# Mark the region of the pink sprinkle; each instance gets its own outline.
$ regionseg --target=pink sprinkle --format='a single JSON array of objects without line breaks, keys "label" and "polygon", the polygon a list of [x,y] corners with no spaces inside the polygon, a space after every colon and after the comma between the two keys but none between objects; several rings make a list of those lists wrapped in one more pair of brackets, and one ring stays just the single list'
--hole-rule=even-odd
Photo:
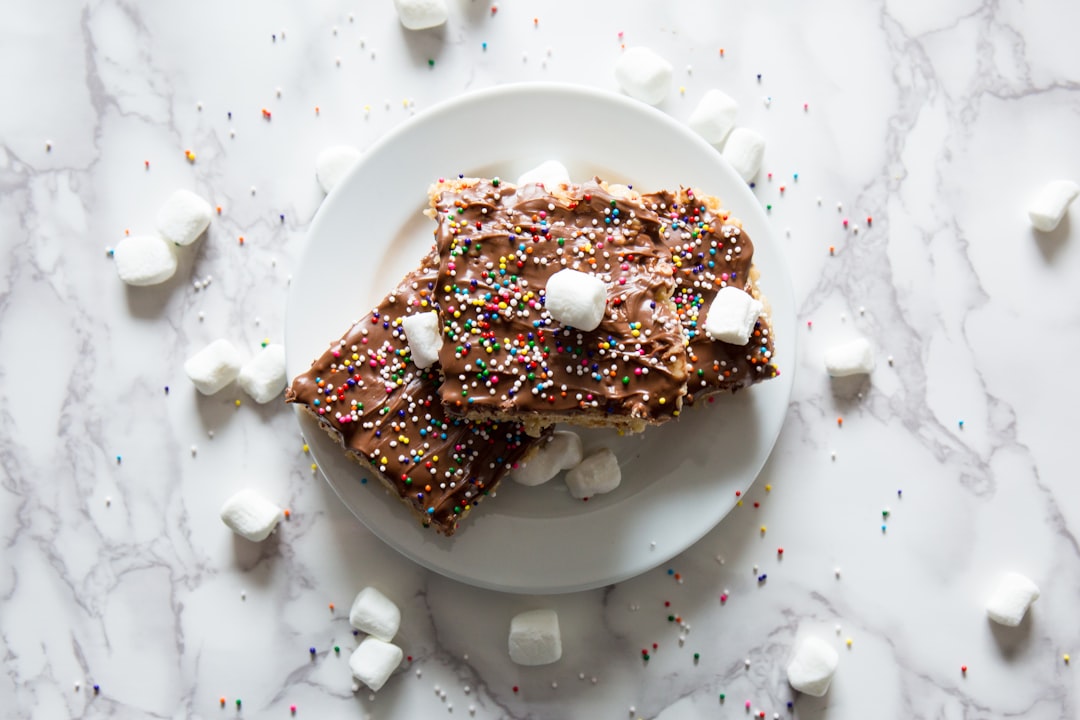
[{"label": "pink sprinkle", "polygon": [[727,598],[728,600],[728,594],[724,593],[720,595],[720,599],[721,603],[726,603]]},{"label": "pink sprinkle", "polygon": [[750,709],[751,705],[751,701],[746,699],[745,706],[748,709]]}]

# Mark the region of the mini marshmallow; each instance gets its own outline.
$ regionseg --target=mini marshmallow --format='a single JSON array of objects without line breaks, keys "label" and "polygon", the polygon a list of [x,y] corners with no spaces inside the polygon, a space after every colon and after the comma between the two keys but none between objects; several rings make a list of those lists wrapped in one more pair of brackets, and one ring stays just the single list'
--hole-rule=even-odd
[{"label": "mini marshmallow", "polygon": [[113,251],[113,256],[119,277],[125,284],[136,286],[147,286],[162,283],[173,276],[177,268],[177,256],[173,245],[161,238],[154,236],[133,236],[123,238]]},{"label": "mini marshmallow", "polygon": [[222,521],[235,533],[253,542],[258,542],[266,539],[276,527],[282,516],[282,509],[252,489],[244,489],[230,497],[222,507],[220,514]]},{"label": "mini marshmallow", "polygon": [[721,144],[734,127],[738,104],[735,100],[720,90],[713,89],[706,92],[688,120],[689,127],[699,134],[708,142],[715,145]]},{"label": "mini marshmallow", "polygon": [[448,10],[445,0],[394,0],[394,4],[401,22],[406,29],[413,30],[420,30],[438,26],[444,24],[448,18]]},{"label": "mini marshmallow", "polygon": [[549,160],[534,168],[523,173],[517,180],[517,185],[521,186],[533,183],[539,183],[549,192],[563,185],[569,185],[571,181],[568,171],[559,161]]},{"label": "mini marshmallow", "polygon": [[869,374],[875,368],[875,360],[873,350],[868,340],[864,338],[858,338],[851,341],[834,346],[827,350],[824,357],[824,362],[828,374],[833,377],[842,377],[860,374]]},{"label": "mini marshmallow", "polygon": [[355,147],[344,145],[327,147],[319,153],[316,160],[316,176],[319,184],[325,193],[329,193],[359,160],[362,153]]},{"label": "mini marshmallow", "polygon": [[725,286],[719,290],[711,303],[705,318],[705,330],[710,339],[741,346],[748,343],[758,318],[763,310],[763,304],[744,291],[732,286]]},{"label": "mini marshmallow", "polygon": [[1067,211],[1068,207],[1080,192],[1080,185],[1072,181],[1064,180],[1057,180],[1049,183],[1042,187],[1030,203],[1027,210],[1031,224],[1038,230],[1044,232],[1051,232],[1056,228]]},{"label": "mini marshmallow", "polygon": [[511,660],[519,665],[532,666],[545,665],[558,661],[562,654],[561,637],[557,613],[550,609],[540,609],[517,614],[512,618],[508,643]]},{"label": "mini marshmallow", "polygon": [[391,642],[399,628],[401,616],[399,608],[395,603],[374,587],[365,587],[355,598],[350,610],[349,617],[350,624],[355,628],[385,642]]},{"label": "mini marshmallow", "polygon": [[243,363],[240,353],[231,343],[224,339],[218,339],[208,345],[185,362],[184,371],[200,393],[207,395],[211,395],[219,391],[236,378]]},{"label": "mini marshmallow", "polygon": [[669,93],[672,75],[672,67],[669,62],[649,48],[643,47],[633,47],[623,52],[615,67],[615,79],[624,92],[634,98],[651,105],[658,105]]},{"label": "mini marshmallow", "polygon": [[582,499],[609,492],[617,488],[621,482],[621,471],[616,457],[612,451],[606,448],[602,448],[592,454],[568,472],[564,478],[572,496],[578,499]]},{"label": "mini marshmallow", "polygon": [[401,324],[408,342],[413,363],[419,368],[424,369],[431,367],[438,359],[440,350],[443,344],[443,338],[439,327],[438,314],[434,311],[430,311],[407,316],[402,319]]},{"label": "mini marshmallow", "polygon": [[987,602],[986,609],[991,620],[1002,625],[1014,627],[1019,625],[1031,604],[1040,597],[1040,591],[1033,581],[1022,575],[1010,572],[1004,575],[991,596]]},{"label": "mini marshmallow", "polygon": [[378,691],[398,667],[403,657],[402,648],[374,637],[366,637],[352,653],[349,660],[350,669],[355,679],[363,683],[373,691]]},{"label": "mini marshmallow", "polygon": [[580,330],[589,331],[596,329],[600,324],[605,314],[607,295],[607,286],[601,279],[593,275],[570,269],[563,269],[551,276],[547,282],[545,290],[545,301],[546,307],[552,318],[560,323]]},{"label": "mini marshmallow", "polygon": [[165,239],[182,246],[190,245],[207,229],[210,223],[213,211],[210,204],[201,197],[185,189],[181,189],[174,192],[159,209],[156,220],[158,230]]},{"label": "mini marshmallow", "polygon": [[583,448],[581,439],[576,433],[567,431],[555,431],[548,442],[543,446],[525,463],[521,465],[510,473],[511,479],[520,484],[528,486],[540,485],[554,478],[560,471],[570,469],[581,463],[583,458]]},{"label": "mini marshmallow", "polygon": [[285,349],[281,344],[269,344],[242,366],[237,377],[237,381],[241,388],[259,404],[265,404],[281,396],[286,386]]},{"label": "mini marshmallow", "polygon": [[766,144],[765,140],[760,134],[753,130],[740,127],[731,131],[724,146],[722,154],[724,158],[736,171],[744,181],[748,182],[753,179],[760,169],[762,162]]},{"label": "mini marshmallow", "polygon": [[806,637],[798,643],[794,655],[787,668],[788,683],[797,691],[816,697],[823,697],[828,690],[839,662],[839,657],[835,649],[823,640],[815,637]]}]

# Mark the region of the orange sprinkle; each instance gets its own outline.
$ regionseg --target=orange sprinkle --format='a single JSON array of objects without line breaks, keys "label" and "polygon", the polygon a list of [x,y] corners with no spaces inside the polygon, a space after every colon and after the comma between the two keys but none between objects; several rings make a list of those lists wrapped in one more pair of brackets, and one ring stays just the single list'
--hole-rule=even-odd
[{"label": "orange sprinkle", "polygon": [[335,606],[334,603],[329,603],[328,606],[330,611],[332,612],[335,610]]},{"label": "orange sprinkle", "polygon": [[219,698],[219,702],[221,706],[224,706],[226,703],[226,698],[223,696]]},{"label": "orange sprinkle", "polygon": [[124,232],[125,236],[129,236],[130,235],[130,231],[129,229],[125,229]]},{"label": "orange sprinkle", "polygon": [[190,150],[185,150],[185,156],[188,161],[192,163],[195,161],[196,157],[194,153]]},{"label": "orange sprinkle", "polygon": [[835,247],[833,246],[829,246],[829,251],[830,255],[834,255],[835,253]]},{"label": "orange sprinkle", "polygon": [[243,245],[244,243],[244,238],[243,236],[239,236],[238,241],[240,245]]},{"label": "orange sprinkle", "polygon": [[284,509],[283,514],[286,520],[290,519],[291,515],[291,511],[288,508]]},{"label": "orange sprinkle", "polygon": [[221,215],[222,211],[222,207],[219,205],[217,206],[216,207],[216,211],[218,215]]},{"label": "orange sprinkle", "polygon": [[271,113],[268,109],[264,108],[262,108],[262,116],[267,119],[271,119]]},{"label": "orange sprinkle", "polygon": [[837,420],[837,425],[841,427],[842,427],[843,423],[843,419],[842,417],[838,417]]},{"label": "orange sprinkle", "polygon": [[320,108],[317,104],[314,109],[316,114],[318,115],[320,112]]}]

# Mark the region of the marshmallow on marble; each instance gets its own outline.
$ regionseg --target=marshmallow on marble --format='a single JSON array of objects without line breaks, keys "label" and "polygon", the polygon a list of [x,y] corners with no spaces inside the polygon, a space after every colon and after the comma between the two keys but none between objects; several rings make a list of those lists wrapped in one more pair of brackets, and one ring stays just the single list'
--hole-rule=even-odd
[{"label": "marshmallow on marble", "polygon": [[1031,604],[1040,596],[1039,588],[1034,582],[1022,575],[1010,572],[1004,575],[987,602],[986,609],[991,620],[1002,625],[1014,627],[1019,625]]},{"label": "marshmallow on marble", "polygon": [[409,30],[420,30],[438,26],[444,24],[448,18],[448,9],[445,0],[394,0],[395,7],[402,25]]},{"label": "marshmallow on marble", "polygon": [[355,598],[350,610],[349,617],[350,624],[355,628],[385,642],[390,642],[397,632],[400,626],[401,614],[397,605],[377,589],[369,586],[361,590]]},{"label": "marshmallow on marble", "polygon": [[835,649],[824,641],[815,637],[805,637],[798,643],[794,655],[787,668],[788,683],[797,691],[816,697],[823,697],[828,690],[839,662],[839,657]]},{"label": "marshmallow on marble", "polygon": [[599,278],[590,274],[570,269],[563,269],[549,277],[545,289],[545,305],[552,318],[561,324],[585,331],[595,330],[600,324],[605,314],[607,295],[607,285]]},{"label": "marshmallow on marble", "polygon": [[184,371],[200,393],[207,395],[215,394],[237,378],[244,361],[238,350],[226,339],[218,339],[208,345],[185,362]]},{"label": "marshmallow on marble", "polygon": [[357,148],[345,145],[327,147],[319,153],[316,160],[316,176],[319,184],[325,193],[329,193],[361,158],[361,153]]},{"label": "marshmallow on marble", "polygon": [[177,256],[173,245],[165,240],[155,236],[132,236],[123,238],[113,251],[113,257],[119,278],[126,284],[136,286],[146,286],[160,284],[173,276],[177,268]]},{"label": "marshmallow on marble", "polygon": [[207,229],[210,223],[213,211],[210,204],[201,197],[185,189],[181,189],[174,192],[159,209],[156,220],[158,230],[165,239],[182,246],[190,245]]},{"label": "marshmallow on marble", "polygon": [[521,186],[534,183],[538,183],[550,192],[564,185],[569,185],[571,181],[568,171],[564,165],[554,160],[549,160],[536,167],[525,172],[517,179],[517,185]]},{"label": "marshmallow on marble", "polygon": [[286,386],[285,348],[279,344],[269,344],[242,366],[237,377],[237,381],[241,388],[259,404],[264,404],[280,397]]},{"label": "marshmallow on marble", "polygon": [[530,459],[510,472],[510,478],[520,484],[528,486],[540,485],[554,478],[560,471],[572,468],[581,463],[583,458],[583,447],[581,439],[576,433],[568,431],[555,431],[545,445],[538,449]]},{"label": "marshmallow on marble", "polygon": [[747,344],[757,321],[763,310],[763,304],[742,290],[731,286],[725,286],[718,291],[709,307],[705,320],[705,330],[710,339],[741,346]]},{"label": "marshmallow on marble", "polygon": [[762,164],[766,143],[765,139],[757,132],[747,128],[739,127],[731,131],[724,146],[722,154],[724,158],[736,171],[744,181],[748,182],[756,176]]},{"label": "marshmallow on marble", "polygon": [[1033,227],[1042,232],[1051,232],[1056,228],[1067,211],[1068,207],[1080,192],[1080,185],[1072,181],[1066,180],[1057,180],[1049,183],[1042,187],[1029,204],[1027,210],[1030,221]]},{"label": "marshmallow on marble", "polygon": [[431,367],[439,359],[439,352],[443,344],[443,338],[439,327],[438,314],[434,311],[413,314],[403,318],[401,324],[407,339],[412,360],[417,367],[424,369]]},{"label": "marshmallow on marble", "polygon": [[615,67],[615,79],[624,92],[634,98],[651,105],[658,105],[669,93],[672,77],[672,67],[670,63],[651,49],[644,47],[633,47],[623,52]]},{"label": "marshmallow on marble", "polygon": [[572,496],[578,499],[582,499],[609,492],[617,488],[621,482],[621,471],[616,457],[612,451],[606,448],[602,448],[589,456],[576,466],[567,472],[565,480]]},{"label": "marshmallow on marble", "polygon": [[235,494],[226,501],[220,512],[221,519],[233,532],[253,542],[265,540],[273,531],[282,517],[282,509],[252,489],[245,489]]},{"label": "marshmallow on marble", "polygon": [[868,340],[864,338],[857,339],[831,347],[825,352],[824,363],[828,374],[832,377],[843,377],[854,375],[871,373],[876,365],[873,350]]},{"label": "marshmallow on marble", "polygon": [[363,683],[373,691],[378,691],[400,665],[403,657],[403,652],[401,648],[391,643],[385,642],[374,637],[366,637],[352,653],[349,660],[350,669],[355,679]]},{"label": "marshmallow on marble", "polygon": [[739,104],[724,92],[716,89],[707,91],[689,118],[688,125],[708,142],[715,145],[721,144],[734,127]]},{"label": "marshmallow on marble", "polygon": [[557,613],[552,609],[540,609],[517,614],[512,618],[508,643],[511,660],[519,665],[532,666],[544,665],[556,662],[561,658],[562,652],[561,637]]}]

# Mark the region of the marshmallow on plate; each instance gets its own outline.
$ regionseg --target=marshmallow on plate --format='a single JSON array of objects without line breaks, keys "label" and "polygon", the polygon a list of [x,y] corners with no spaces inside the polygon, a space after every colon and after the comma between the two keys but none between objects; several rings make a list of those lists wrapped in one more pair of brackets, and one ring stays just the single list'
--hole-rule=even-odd
[{"label": "marshmallow on plate", "polygon": [[259,404],[265,404],[276,398],[280,397],[286,385],[285,350],[281,344],[269,344],[242,366],[237,377],[237,381],[241,388]]},{"label": "marshmallow on plate", "polygon": [[617,488],[621,482],[621,471],[616,457],[612,451],[606,448],[602,448],[590,455],[566,474],[565,481],[572,496],[578,499],[582,499],[609,492]]},{"label": "marshmallow on plate", "polygon": [[361,153],[357,148],[346,145],[328,147],[321,151],[316,160],[316,176],[319,184],[325,193],[329,193],[340,181],[345,175],[360,159]]},{"label": "marshmallow on plate", "polygon": [[763,310],[763,304],[742,290],[731,286],[725,286],[719,290],[711,303],[705,318],[705,330],[710,339],[741,346],[747,344],[757,321]]},{"label": "marshmallow on plate", "polygon": [[1080,192],[1080,185],[1072,181],[1066,180],[1053,181],[1042,187],[1030,203],[1027,210],[1031,224],[1038,230],[1044,232],[1051,232],[1056,228],[1067,211],[1068,207]]},{"label": "marshmallow on plate", "polygon": [[805,637],[797,644],[794,655],[787,668],[788,683],[797,691],[816,697],[822,697],[827,693],[840,659],[835,649],[824,641],[815,637]]},{"label": "marshmallow on plate", "polygon": [[874,369],[875,363],[874,354],[869,341],[864,338],[858,338],[851,341],[834,346],[828,349],[824,356],[824,364],[829,375],[833,377],[842,377],[860,374],[869,374]]},{"label": "marshmallow on plate", "polygon": [[403,657],[403,652],[401,648],[391,643],[385,642],[374,637],[366,637],[352,653],[349,660],[350,669],[354,677],[373,691],[378,691],[400,664]]},{"label": "marshmallow on plate", "polygon": [[434,311],[413,314],[400,320],[407,339],[412,360],[417,367],[424,369],[431,367],[438,359],[440,350],[443,344],[443,338],[439,328],[438,314]]},{"label": "marshmallow on plate", "polygon": [[207,395],[211,395],[219,391],[236,378],[243,363],[240,353],[230,342],[224,339],[218,339],[208,345],[185,362],[184,371],[200,393]]},{"label": "marshmallow on plate", "polygon": [[511,479],[520,484],[528,486],[540,485],[554,478],[560,471],[569,469],[581,463],[583,456],[583,448],[581,439],[576,433],[568,431],[555,431],[547,443],[540,448],[526,463],[521,464],[510,473]]},{"label": "marshmallow on plate", "polygon": [[725,93],[717,89],[713,89],[706,92],[689,118],[688,123],[691,128],[711,144],[718,145],[724,141],[733,128],[738,109],[738,103]]},{"label": "marshmallow on plate", "polygon": [[569,185],[571,181],[568,171],[559,161],[549,160],[536,167],[525,172],[517,179],[517,185],[521,186],[533,183],[539,183],[549,192],[563,185]]},{"label": "marshmallow on plate", "polygon": [[253,542],[258,542],[266,539],[276,527],[282,516],[282,509],[252,489],[245,489],[236,493],[225,502],[220,513],[222,521],[235,533]]},{"label": "marshmallow on plate", "polygon": [[561,324],[585,331],[595,330],[602,321],[606,307],[607,287],[603,280],[593,275],[570,269],[563,269],[553,275],[548,279],[545,289],[545,305],[552,318]]},{"label": "marshmallow on plate", "polygon": [[134,236],[123,238],[112,252],[118,275],[124,283],[135,286],[147,286],[162,283],[173,276],[177,268],[177,256],[173,245],[165,240],[155,236]]},{"label": "marshmallow on plate", "polygon": [[196,194],[184,189],[180,189],[174,192],[159,209],[156,220],[158,230],[165,239],[182,246],[192,244],[209,226],[213,211],[209,203]]},{"label": "marshmallow on plate", "polygon": [[672,67],[669,62],[649,48],[643,47],[633,47],[623,52],[615,67],[615,78],[622,90],[627,94],[650,105],[658,105],[667,95],[671,86]]},{"label": "marshmallow on plate", "polygon": [[354,600],[350,610],[349,617],[350,624],[355,628],[385,642],[390,642],[400,627],[401,614],[399,609],[395,603],[374,587],[366,587],[360,591]]},{"label": "marshmallow on plate", "polygon": [[751,129],[740,127],[731,131],[724,146],[722,154],[724,158],[736,171],[744,181],[748,182],[753,179],[760,169],[762,163],[766,142],[760,134]]},{"label": "marshmallow on plate", "polygon": [[402,25],[409,30],[420,30],[438,26],[444,24],[448,17],[448,10],[445,0],[394,0],[395,7]]},{"label": "marshmallow on plate", "polygon": [[1031,604],[1040,596],[1040,591],[1033,581],[1022,575],[1010,572],[1004,575],[991,596],[987,602],[986,609],[991,620],[1002,625],[1014,627],[1019,625]]},{"label": "marshmallow on plate", "polygon": [[518,665],[532,666],[545,665],[558,661],[562,656],[561,636],[556,611],[548,609],[540,609],[517,614],[512,618],[508,642],[510,658]]}]

